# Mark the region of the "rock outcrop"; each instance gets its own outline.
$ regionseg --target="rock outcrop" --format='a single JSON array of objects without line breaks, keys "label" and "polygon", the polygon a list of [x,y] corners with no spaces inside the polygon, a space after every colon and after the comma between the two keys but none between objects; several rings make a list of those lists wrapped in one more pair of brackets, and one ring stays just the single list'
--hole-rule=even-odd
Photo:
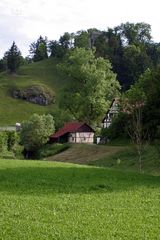
[{"label": "rock outcrop", "polygon": [[15,98],[22,99],[30,102],[33,103],[41,105],[46,106],[52,103],[55,103],[55,95],[53,91],[51,89],[44,85],[34,85],[24,89],[17,89],[13,91],[12,96]]}]

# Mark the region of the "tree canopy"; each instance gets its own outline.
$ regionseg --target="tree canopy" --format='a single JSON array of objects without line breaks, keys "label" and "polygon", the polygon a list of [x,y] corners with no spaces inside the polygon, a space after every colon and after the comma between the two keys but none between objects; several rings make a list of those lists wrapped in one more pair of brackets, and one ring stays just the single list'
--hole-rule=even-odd
[{"label": "tree canopy", "polygon": [[112,28],[109,28],[103,31],[95,28],[85,30],[81,30],[74,33],[70,33],[66,32],[57,40],[53,40],[49,41],[45,38],[40,37],[37,41],[32,43],[30,47],[30,51],[33,61],[38,61],[44,59],[48,57],[48,52],[50,52],[50,56],[62,60],[65,56],[71,49],[77,48],[83,48],[87,49],[94,48],[96,49],[95,53],[94,53],[96,57],[102,57],[110,61],[112,65],[113,72],[117,74],[117,78],[121,86],[123,91],[125,91],[129,89],[131,85],[135,83],[139,79],[140,75],[144,73],[147,68],[151,69],[157,67],[160,62],[160,43],[155,43],[152,39],[151,32],[151,28],[150,24],[143,22],[134,23],[126,22]]},{"label": "tree canopy", "polygon": [[65,93],[61,101],[62,106],[66,109],[69,109],[70,111],[75,117],[77,119],[85,121],[89,123],[94,123],[98,121],[105,113],[108,106],[110,102],[115,96],[120,88],[118,81],[116,80],[116,76],[111,69],[111,65],[109,61],[102,58],[96,58],[93,50],[87,50],[83,48],[74,48],[66,57],[65,61],[59,65],[59,69],[63,72],[65,78],[67,78],[70,80],[65,90]]},{"label": "tree canopy", "polygon": [[48,58],[47,42],[47,37],[43,38],[41,35],[37,40],[36,42],[31,43],[30,48],[30,50],[29,50],[33,60],[35,62]]},{"label": "tree canopy", "polygon": [[33,114],[29,120],[22,123],[22,128],[20,133],[21,141],[22,144],[27,151],[35,151],[39,149],[42,146],[49,140],[49,136],[53,133],[54,133],[54,121],[52,116],[48,114],[49,115],[43,115]]}]

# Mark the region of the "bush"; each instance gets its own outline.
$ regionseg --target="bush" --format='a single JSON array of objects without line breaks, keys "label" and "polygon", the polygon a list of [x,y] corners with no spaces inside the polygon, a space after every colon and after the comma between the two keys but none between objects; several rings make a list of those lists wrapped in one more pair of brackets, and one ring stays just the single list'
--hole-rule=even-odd
[{"label": "bush", "polygon": [[18,144],[20,140],[19,134],[17,132],[13,131],[6,131],[7,139],[7,145],[8,151],[9,151],[13,150],[14,146]]},{"label": "bush", "polygon": [[15,144],[13,147],[12,152],[13,150],[14,156],[15,158],[19,159],[23,159],[24,158],[23,154],[24,148],[23,146],[19,144]]},{"label": "bush", "polygon": [[5,132],[0,132],[0,154],[4,153],[3,152],[8,150],[7,137],[7,133]]},{"label": "bush", "polygon": [[17,132],[13,131],[3,131],[5,132],[0,132],[0,156],[3,158],[8,159],[19,158],[23,158],[22,151],[23,151],[23,147],[20,145],[19,144],[19,134]]},{"label": "bush", "polygon": [[68,147],[69,149],[71,145],[68,143],[64,143],[66,144],[48,144],[44,145],[41,149],[37,151],[37,156],[35,156],[39,159],[40,159],[51,156],[55,155],[64,151],[68,149]]},{"label": "bush", "polygon": [[11,151],[6,151],[8,150],[1,152],[0,157],[3,159],[14,159],[15,157],[14,153]]}]

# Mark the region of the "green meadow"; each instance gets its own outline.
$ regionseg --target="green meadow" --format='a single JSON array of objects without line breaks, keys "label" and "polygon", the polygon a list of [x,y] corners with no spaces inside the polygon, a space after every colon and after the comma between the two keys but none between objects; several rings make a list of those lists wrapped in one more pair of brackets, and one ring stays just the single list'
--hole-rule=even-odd
[{"label": "green meadow", "polygon": [[40,240],[44,239],[67,240],[77,239],[78,240],[126,240],[130,239],[145,240],[158,240],[160,235],[160,230],[159,226],[160,218],[160,177],[116,170],[100,167],[76,165],[69,163],[60,163],[44,161],[0,160],[0,239],[7,240],[27,240],[36,239]]}]

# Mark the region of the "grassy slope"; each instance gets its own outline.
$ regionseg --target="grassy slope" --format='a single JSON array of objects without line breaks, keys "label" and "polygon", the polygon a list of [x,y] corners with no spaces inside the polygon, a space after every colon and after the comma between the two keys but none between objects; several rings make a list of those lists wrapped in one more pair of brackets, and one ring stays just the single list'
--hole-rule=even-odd
[{"label": "grassy slope", "polygon": [[160,219],[160,204],[159,197],[160,177],[156,177],[101,168],[80,166],[71,164],[35,161],[0,160],[0,239],[8,240],[27,239],[47,239],[66,240],[71,239],[84,240],[102,240],[111,239],[118,240],[122,239],[125,240],[146,239],[151,240],[159,239],[160,233],[159,223]]},{"label": "grassy slope", "polygon": [[56,68],[56,63],[52,58],[47,60],[31,64],[21,67],[17,76],[12,76],[5,73],[0,73],[0,125],[6,125],[11,124],[11,125],[26,119],[33,113],[46,113],[52,110],[56,106],[52,105],[46,107],[26,102],[22,100],[13,99],[11,96],[11,90],[16,87],[24,87],[29,86],[35,84],[45,84],[53,89],[56,93],[57,102],[64,82],[58,75]]},{"label": "grassy slope", "polygon": [[[72,147],[65,151],[59,154],[46,158],[47,160],[63,162],[66,162],[82,164],[86,164],[103,167],[107,167],[120,170],[139,171],[139,167],[137,154],[135,149],[133,145],[119,146],[113,145],[115,146],[107,145],[93,145],[79,144],[75,144],[77,145],[72,145]],[[142,156],[142,164],[143,172],[155,175],[160,175],[160,156],[154,146],[147,146]]]},{"label": "grassy slope", "polygon": [[82,164],[87,164],[98,159],[98,160],[109,156],[114,154],[125,149],[126,149],[126,147],[116,146],[110,146],[96,145],[78,144],[73,144],[69,149],[61,153],[47,158],[47,160],[58,161],[62,162],[66,162]]},{"label": "grassy slope", "polygon": [[[139,171],[139,165],[138,158],[136,150],[134,146],[129,146],[124,149],[116,152],[107,156],[105,156],[97,160],[93,161],[90,162],[90,165],[98,166],[103,167],[107,167],[121,170],[130,171],[135,171],[135,172]],[[154,145],[148,145],[150,146],[146,146],[142,154],[142,172],[145,173],[155,175],[160,175],[160,155]]]}]

